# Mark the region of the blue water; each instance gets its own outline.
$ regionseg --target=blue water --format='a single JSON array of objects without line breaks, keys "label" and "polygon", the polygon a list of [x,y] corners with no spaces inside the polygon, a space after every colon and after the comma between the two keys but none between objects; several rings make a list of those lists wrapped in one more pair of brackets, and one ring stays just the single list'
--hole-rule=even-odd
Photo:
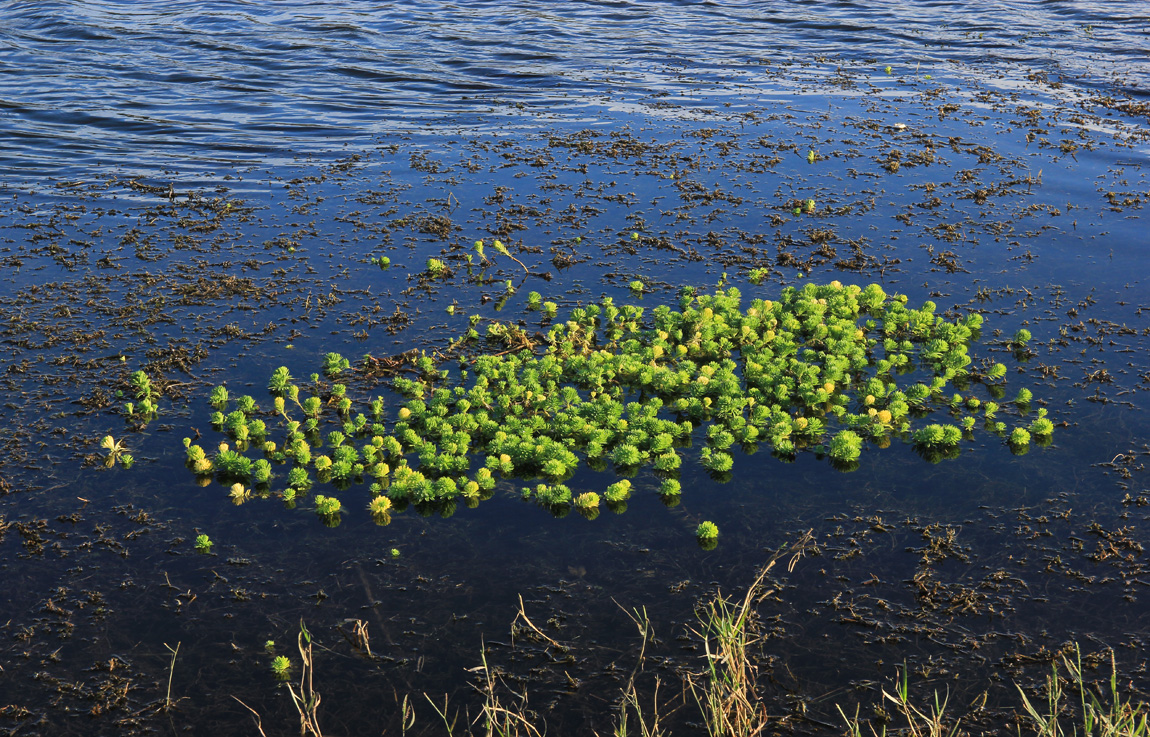
[{"label": "blue water", "polygon": [[[843,64],[938,75],[999,77],[1006,88],[1024,82],[1024,74],[1040,73],[1082,89],[1147,99],[1149,43],[1147,6],[1141,2],[816,2],[794,3],[730,2],[407,2],[367,3],[21,2],[0,2],[0,172],[67,177],[83,174],[99,162],[145,171],[176,167],[282,163],[301,153],[328,155],[345,145],[364,146],[383,134],[470,129],[495,132],[539,127],[553,121],[593,123],[612,119],[620,109],[664,94],[708,108],[778,93],[805,79],[818,80]],[[779,62],[803,64],[804,73],[785,80],[776,76]]]}]

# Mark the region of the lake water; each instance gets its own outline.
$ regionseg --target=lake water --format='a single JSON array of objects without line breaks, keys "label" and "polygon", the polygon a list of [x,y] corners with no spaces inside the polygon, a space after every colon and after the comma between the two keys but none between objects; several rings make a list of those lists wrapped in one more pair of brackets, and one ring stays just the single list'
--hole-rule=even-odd
[{"label": "lake water", "polygon": [[[269,669],[273,654],[292,656],[301,620],[313,634],[324,733],[400,732],[405,695],[415,707],[415,733],[447,733],[426,695],[474,719],[481,648],[511,693],[526,691],[536,720],[553,734],[609,732],[641,643],[627,612],[646,607],[656,634],[636,683],[646,704],[657,698],[674,734],[702,729],[683,675],[702,669],[697,603],[745,590],[773,552],[811,530],[818,549],[770,578],[778,592],[761,602],[760,693],[778,731],[842,733],[836,705],[868,715],[903,663],[921,695],[946,689],[969,724],[1015,733],[1016,684],[1036,688],[1057,652],[1079,642],[1094,676],[1106,677],[1113,647],[1125,685],[1145,691],[1147,495],[1148,277],[1143,207],[1148,198],[1149,20],[1145,3],[749,3],[745,2],[327,3],[0,2],[0,377],[9,414],[0,469],[0,734],[254,733],[250,705],[271,733],[295,729],[296,711]],[[380,527],[366,511],[367,484],[313,489],[344,500],[339,526],[325,526],[305,500],[291,509],[276,493],[234,505],[219,482],[201,486],[184,464],[183,437],[214,447],[207,394],[217,384],[269,404],[265,384],[277,365],[305,380],[330,352],[382,361],[409,351],[442,352],[474,315],[545,333],[549,321],[527,307],[531,290],[566,311],[608,297],[648,308],[676,303],[680,287],[738,286],[746,299],[836,279],[936,302],[940,313],[983,312],[985,324],[972,356],[1008,365],[1002,421],[1025,425],[1043,407],[1057,426],[1051,445],[1019,455],[981,424],[954,460],[924,459],[905,438],[872,445],[846,474],[809,449],[789,461],[737,449],[729,481],[699,466],[700,433],[683,453],[681,501],[664,505],[651,469],[639,471],[629,503],[590,520],[554,514],[520,497],[527,480],[503,479],[478,507],[408,508]],[[129,374],[140,368],[162,388],[159,416],[145,424],[122,413]],[[137,459],[132,469],[103,469],[99,439],[112,433]],[[362,373],[348,391],[399,406],[384,376]],[[602,492],[617,472],[583,466],[567,484]],[[497,254],[481,268],[471,243],[501,237],[523,266]],[[693,536],[702,519],[720,526],[719,547],[704,551]],[[1037,400],[1024,418],[1008,400],[1024,386]],[[1022,326],[1034,333],[1028,351],[1012,351],[1007,340]],[[452,270],[446,280],[421,277],[431,256]],[[546,646],[516,614],[523,612],[565,651]],[[355,646],[353,621],[366,623],[372,655]],[[215,541],[209,556],[192,547],[201,532]]]}]

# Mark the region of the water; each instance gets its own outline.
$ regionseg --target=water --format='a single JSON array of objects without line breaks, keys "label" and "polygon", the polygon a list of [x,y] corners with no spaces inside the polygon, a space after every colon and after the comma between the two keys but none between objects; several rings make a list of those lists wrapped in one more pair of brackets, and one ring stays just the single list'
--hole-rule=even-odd
[{"label": "water", "polygon": [[[1144,690],[1146,353],[1145,261],[1147,20],[1143,4],[563,3],[222,4],[6,3],[0,5],[0,276],[0,382],[6,394],[0,515],[2,733],[141,732],[165,722],[213,734],[250,733],[249,703],[270,727],[294,729],[292,704],[267,671],[272,651],[293,657],[300,620],[316,635],[325,732],[399,731],[404,695],[415,699],[418,732],[442,733],[424,693],[477,713],[471,683],[481,650],[556,734],[607,730],[638,653],[638,633],[623,611],[647,606],[657,635],[638,686],[648,700],[658,674],[676,735],[698,727],[694,701],[679,694],[680,673],[701,668],[696,602],[745,589],[771,552],[811,529],[819,551],[771,577],[780,590],[759,607],[764,636],[762,693],[779,729],[836,732],[836,704],[870,706],[898,663],[908,662],[923,693],[946,687],[963,706],[989,692],[987,711],[969,716],[995,729],[1018,704],[1012,683],[1037,684],[1056,650],[1075,640],[1091,655],[1116,647],[1125,682]],[[214,445],[205,395],[217,383],[266,403],[266,377],[280,364],[304,380],[331,350],[353,358],[441,350],[477,316],[544,332],[548,321],[526,307],[530,290],[566,309],[608,296],[648,307],[674,303],[683,284],[707,291],[724,279],[750,298],[809,281],[875,282],[957,314],[982,309],[987,325],[973,355],[1009,366],[1002,420],[1025,424],[1042,405],[1059,425],[1052,444],[1016,457],[996,435],[979,428],[957,459],[930,464],[902,440],[869,448],[856,471],[841,473],[809,451],[789,462],[736,450],[732,480],[720,484],[696,464],[702,437],[684,451],[681,504],[663,506],[651,470],[640,471],[626,511],[560,517],[519,498],[522,480],[506,480],[476,509],[405,511],[381,528],[365,513],[366,484],[335,491],[347,509],[336,529],[272,496],[233,506],[221,484],[200,487],[183,465],[182,436]],[[143,368],[163,387],[160,416],[146,424],[122,415],[128,374]],[[137,459],[133,469],[102,469],[99,437],[121,438]],[[470,244],[502,237],[525,267],[497,254],[481,269]],[[571,488],[602,491],[616,472],[580,468]],[[720,547],[701,551],[692,533],[703,518],[720,525]],[[547,649],[516,616],[522,594],[526,615],[569,651]],[[373,657],[353,648],[348,619],[367,623]],[[1004,341],[1023,325],[1034,333],[1030,353],[1014,354]],[[1006,403],[1021,386],[1039,398],[1025,419]],[[385,377],[358,377],[351,393],[388,395]],[[442,258],[454,274],[440,281],[422,277],[428,257]],[[159,711],[176,642],[172,713]],[[214,539],[213,556],[193,554],[197,533]],[[648,285],[641,299],[626,288],[636,278]]]},{"label": "water", "polygon": [[1064,80],[1082,89],[1146,98],[1147,15],[1143,3],[1002,2],[990,4],[826,2],[795,4],[666,2],[452,3],[437,2],[335,3],[318,8],[309,3],[5,3],[0,8],[0,106],[7,141],[0,165],[15,172],[66,178],[84,174],[97,164],[130,164],[134,171],[256,163],[277,166],[303,152],[322,156],[396,132],[538,128],[540,121],[606,122],[616,110],[662,95],[695,99],[705,108],[720,105],[727,96],[751,98],[780,91],[776,75],[779,50],[803,49],[793,61],[809,65],[812,82],[828,72],[818,61],[939,72],[969,69],[1007,73],[1003,86],[1020,84],[1019,70]]}]

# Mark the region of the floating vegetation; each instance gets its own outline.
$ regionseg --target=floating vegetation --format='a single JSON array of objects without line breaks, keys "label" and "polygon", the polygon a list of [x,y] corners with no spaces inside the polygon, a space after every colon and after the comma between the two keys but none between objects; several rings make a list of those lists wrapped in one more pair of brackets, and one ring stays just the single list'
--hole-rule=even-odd
[{"label": "floating vegetation", "polygon": [[[1002,436],[1007,428],[996,416],[1005,366],[998,362],[980,373],[972,371],[968,349],[983,323],[979,313],[950,318],[937,315],[931,301],[916,309],[874,284],[864,288],[834,283],[783,289],[777,300],[754,299],[744,310],[737,288],[700,296],[684,289],[677,310],[659,305],[646,320],[643,308],[610,300],[573,309],[568,320],[550,328],[545,345],[536,350],[516,326],[495,321],[483,337],[474,327],[451,346],[460,359],[454,373],[426,356],[414,359],[415,377],[396,376],[392,387],[405,401],[389,413],[379,395],[358,408],[344,383],[325,383],[314,373],[308,386],[295,383],[287,367],[276,369],[268,383],[273,409],[261,409],[251,396],[237,398],[230,412],[227,390],[219,386],[210,394],[213,426],[228,437],[213,458],[186,439],[188,468],[239,487],[238,503],[250,494],[245,486],[284,481],[283,499],[291,505],[315,480],[342,489],[370,482],[369,512],[380,518],[409,504],[450,514],[459,499],[471,507],[492,494],[498,476],[539,480],[522,495],[561,515],[572,508],[593,517],[602,502],[621,512],[633,490],[625,478],[599,491],[573,492],[565,483],[581,465],[630,477],[646,466],[663,481],[658,493],[672,501],[682,492],[678,478],[683,461],[693,455],[702,467],[721,480],[735,468],[734,446],[748,453],[763,445],[784,461],[805,450],[826,458],[839,470],[850,471],[868,446],[885,447],[897,437],[932,462],[957,456],[960,443],[974,436],[976,418],[961,413],[982,408],[986,429]],[[1054,428],[1042,409],[1029,429],[1015,428],[1008,441],[1013,450],[1027,447],[1031,434],[1048,438]],[[332,380],[357,371],[340,354],[328,353],[322,371]],[[315,513],[338,524],[339,499],[316,495]],[[954,422],[923,422],[936,413],[949,413]],[[1021,389],[1016,402],[1019,412],[1032,395]],[[990,396],[984,402],[973,394],[980,383]],[[696,454],[682,450],[698,440],[705,444]],[[544,304],[534,292],[528,302]]]},{"label": "floating vegetation", "polygon": [[710,521],[703,521],[698,526],[696,530],[696,537],[702,540],[716,540],[719,534],[719,530],[716,524]]},{"label": "floating vegetation", "polygon": [[446,276],[451,272],[442,260],[434,258],[428,258],[426,266],[426,272],[429,277],[433,279]]},{"label": "floating vegetation", "polygon": [[126,402],[123,409],[126,417],[143,425],[158,416],[158,399],[160,394],[144,371],[135,371],[130,377],[130,383],[137,402]]},{"label": "floating vegetation", "polygon": [[207,534],[199,534],[196,538],[194,544],[196,550],[203,553],[209,552],[214,542],[212,542]]},{"label": "floating vegetation", "polygon": [[290,658],[281,655],[275,657],[271,663],[271,669],[276,678],[282,680],[287,678],[289,674],[291,666]]},{"label": "floating vegetation", "polygon": [[317,514],[326,517],[330,517],[338,514],[341,510],[342,506],[340,501],[336,498],[317,495],[315,499],[315,509]]},{"label": "floating vegetation", "polygon": [[112,468],[118,460],[124,468],[129,468],[133,462],[132,456],[127,453],[122,441],[115,440],[111,435],[103,436],[99,446],[107,452],[104,461],[105,468]]}]

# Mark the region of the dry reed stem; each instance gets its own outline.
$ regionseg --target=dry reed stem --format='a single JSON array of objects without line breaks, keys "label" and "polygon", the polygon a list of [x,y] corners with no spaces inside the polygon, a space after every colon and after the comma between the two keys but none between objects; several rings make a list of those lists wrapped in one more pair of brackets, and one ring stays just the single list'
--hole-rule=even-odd
[{"label": "dry reed stem", "polygon": [[562,652],[566,652],[567,648],[548,636],[530,620],[525,611],[525,607],[522,595],[520,593],[519,598],[519,610],[515,618],[512,623],[511,634],[512,643],[514,646],[515,628],[515,624],[521,619],[533,631],[541,638],[553,647]]},{"label": "dry reed stem", "polygon": [[321,701],[321,695],[315,691],[313,681],[314,665],[311,636],[305,625],[301,621],[301,630],[298,636],[297,644],[301,657],[301,673],[298,690],[289,683],[287,687],[300,716],[301,724],[301,734],[316,737],[323,737],[318,721],[317,711]]}]

